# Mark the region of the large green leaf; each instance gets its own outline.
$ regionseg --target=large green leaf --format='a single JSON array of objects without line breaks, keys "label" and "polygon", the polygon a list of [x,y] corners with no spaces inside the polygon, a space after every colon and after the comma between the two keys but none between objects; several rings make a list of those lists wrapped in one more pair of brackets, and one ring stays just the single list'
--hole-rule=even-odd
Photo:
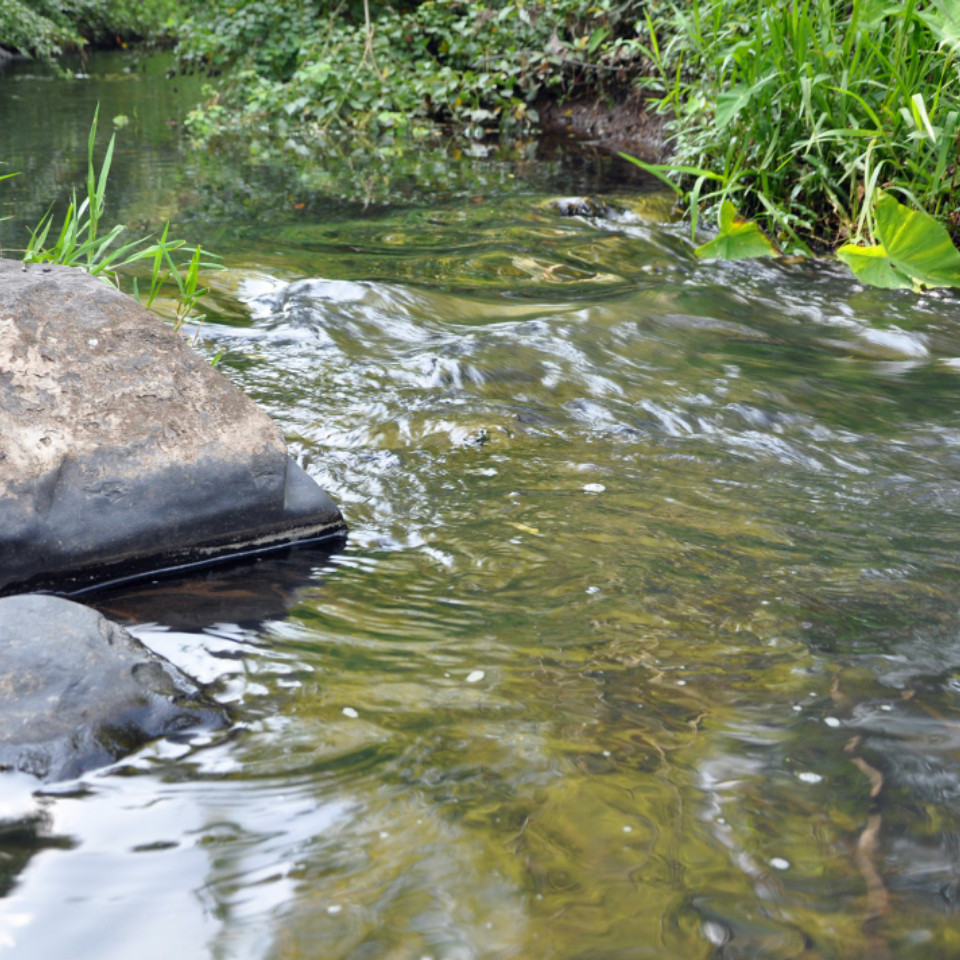
[{"label": "large green leaf", "polygon": [[927,287],[960,287],[960,254],[944,227],[926,213],[911,209],[901,204],[890,194],[881,191],[874,212],[878,237],[885,248],[890,261],[898,270],[919,285]]},{"label": "large green leaf", "polygon": [[753,221],[746,220],[739,215],[730,201],[724,201],[721,206],[720,217],[720,231],[716,237],[696,249],[696,255],[703,259],[715,259],[736,260],[778,255],[778,250]]},{"label": "large green leaf", "polygon": [[752,99],[776,74],[770,74],[750,86],[743,83],[735,85],[717,96],[715,112],[715,124],[718,129],[723,129],[736,118]]},{"label": "large green leaf", "polygon": [[960,47],[960,8],[952,1],[936,0],[931,5],[932,9],[917,11],[917,15],[926,23],[940,45],[955,51]]},{"label": "large green leaf", "polygon": [[718,129],[722,129],[734,120],[751,98],[753,90],[744,84],[738,84],[729,90],[722,92],[717,97],[715,113],[715,124]]},{"label": "large green leaf", "polygon": [[859,246],[848,244],[837,249],[837,257],[846,264],[860,281],[869,286],[888,289],[912,288],[913,284],[910,279],[898,271],[891,262],[883,245],[867,246]]}]

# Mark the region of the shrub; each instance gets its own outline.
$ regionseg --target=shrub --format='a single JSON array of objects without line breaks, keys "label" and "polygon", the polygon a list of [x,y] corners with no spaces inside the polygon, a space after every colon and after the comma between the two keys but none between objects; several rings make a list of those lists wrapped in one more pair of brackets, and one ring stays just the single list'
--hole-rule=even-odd
[{"label": "shrub", "polygon": [[139,39],[158,39],[171,34],[180,6],[176,0],[0,0],[0,47],[48,61],[68,49],[82,48],[86,43],[103,44]]}]

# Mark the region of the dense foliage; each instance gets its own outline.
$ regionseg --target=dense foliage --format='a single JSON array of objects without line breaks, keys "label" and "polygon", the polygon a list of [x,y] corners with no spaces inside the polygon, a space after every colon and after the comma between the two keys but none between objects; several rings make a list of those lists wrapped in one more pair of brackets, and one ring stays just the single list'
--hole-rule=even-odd
[{"label": "dense foliage", "polygon": [[648,45],[656,65],[655,75],[641,82],[672,118],[674,182],[679,184],[691,215],[729,199],[746,214],[759,217],[778,234],[828,247],[874,234],[873,212],[879,187],[893,191],[899,199],[948,222],[955,230],[960,224],[958,153],[960,131],[960,6],[953,0],[794,0],[772,3],[762,0],[694,0],[662,10],[660,20],[647,22]]},{"label": "dense foliage", "polygon": [[0,0],[0,48],[43,59],[51,59],[67,49],[81,48],[88,43],[98,44],[159,37],[172,31],[178,11],[183,5],[174,0]]},{"label": "dense foliage", "polygon": [[638,2],[606,0],[563,0],[559,3],[496,2],[474,3],[429,0],[401,10],[374,4],[369,23],[359,10],[312,0],[299,0],[279,6],[262,0],[215,0],[186,22],[178,54],[182,67],[231,72],[218,86],[217,96],[194,117],[194,130],[203,139],[238,127],[269,131],[269,135],[307,140],[321,132],[346,128],[375,136],[424,131],[439,122],[453,122],[461,131],[478,136],[492,129],[513,132],[531,128],[539,119],[533,104],[543,95],[564,95],[587,86],[595,90],[631,76],[630,64],[642,53],[621,35],[633,34]]},{"label": "dense foliage", "polygon": [[430,176],[430,164],[415,153],[442,130],[455,132],[461,150],[492,134],[520,137],[536,130],[540,104],[584,95],[617,100],[641,90],[649,108],[663,114],[672,165],[655,170],[679,193],[695,228],[727,204],[759,223],[784,249],[821,249],[878,239],[874,210],[881,191],[945,224],[956,235],[960,229],[960,7],[955,0],[543,0],[411,0],[401,7],[370,0],[210,0],[202,4],[160,0],[0,0],[0,44],[48,56],[65,44],[176,25],[178,69],[207,73],[212,83],[206,102],[190,115],[190,132],[200,144],[232,142],[254,158],[299,157],[308,166],[319,151],[337,151],[354,163],[370,196],[387,167],[411,169],[415,180]]}]

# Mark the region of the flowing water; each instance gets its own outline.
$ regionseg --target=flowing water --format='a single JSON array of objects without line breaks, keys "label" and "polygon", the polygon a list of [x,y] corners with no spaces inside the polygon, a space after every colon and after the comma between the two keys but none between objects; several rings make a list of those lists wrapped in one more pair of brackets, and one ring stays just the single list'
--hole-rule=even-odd
[{"label": "flowing water", "polygon": [[[466,960],[470,958],[960,958],[960,300],[864,290],[829,263],[700,264],[663,198],[625,180],[620,161],[526,147],[522,157],[449,160],[450,193],[407,185],[406,198],[367,206],[274,184],[255,170],[231,174],[183,147],[179,126],[193,81],[166,81],[158,63],[99,56],[72,82],[19,66],[0,79],[1,157],[26,175],[3,192],[8,211],[27,221],[78,177],[92,108],[133,118],[120,132],[112,211],[133,224],[174,218],[178,232],[207,242],[223,255],[199,349],[224,352],[220,368],[279,421],[299,462],[341,503],[352,532],[342,553],[308,549],[87,598],[235,706],[237,722],[227,734],[163,740],[111,768],[45,791],[10,777],[3,784],[1,944],[13,957]],[[606,217],[559,217],[555,199],[588,190],[620,208]],[[8,221],[0,239],[15,248],[21,224]],[[225,201],[224,181],[243,180]]]}]

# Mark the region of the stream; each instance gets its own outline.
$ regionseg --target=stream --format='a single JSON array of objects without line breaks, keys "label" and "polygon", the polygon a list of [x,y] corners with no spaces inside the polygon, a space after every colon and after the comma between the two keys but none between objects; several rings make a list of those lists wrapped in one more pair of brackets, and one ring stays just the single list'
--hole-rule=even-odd
[{"label": "stream", "polygon": [[[96,53],[67,77],[21,62],[0,73],[0,171],[22,174],[0,185],[2,255],[15,257],[30,225],[85,176],[87,136],[95,105],[118,139],[107,216],[144,233],[161,225],[220,254],[197,347],[280,424],[294,456],[342,507],[351,535],[339,554],[315,546],[83,597],[233,705],[238,720],[228,732],[163,739],[107,769],[37,792],[35,781],[8,774],[0,781],[0,954],[39,960],[301,960],[658,960],[960,957],[960,297],[866,290],[831,262],[697,262],[686,225],[672,221],[669,201],[616,158],[559,143],[424,158],[381,197],[377,177],[317,156],[300,180],[190,151],[181,123],[202,81],[165,77],[166,58]],[[605,217],[560,216],[557,199],[588,193],[611,205]]]}]

